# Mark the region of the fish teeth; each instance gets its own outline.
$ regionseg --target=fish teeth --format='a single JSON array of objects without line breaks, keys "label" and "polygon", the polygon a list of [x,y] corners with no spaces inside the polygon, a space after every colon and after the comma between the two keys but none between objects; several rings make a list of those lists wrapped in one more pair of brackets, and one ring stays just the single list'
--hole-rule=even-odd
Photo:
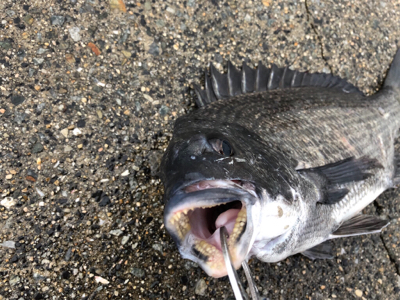
[{"label": "fish teeth", "polygon": [[216,247],[203,240],[199,240],[196,244],[196,246],[195,246],[198,251],[207,256],[211,256],[217,253],[218,253],[218,251]]},{"label": "fish teeth", "polygon": [[235,222],[234,227],[230,236],[228,240],[228,246],[234,246],[234,243],[235,245],[237,239],[242,232],[244,227],[246,224],[247,216],[247,212],[245,208],[242,208],[239,212]]},{"label": "fish teeth", "polygon": [[171,217],[169,221],[169,222],[175,229],[180,239],[183,239],[190,230],[191,228],[187,214],[190,209],[186,209],[184,210],[175,212]]},{"label": "fish teeth", "polygon": [[[187,234],[191,229],[188,214],[189,212],[199,208],[207,208],[214,207],[222,205],[227,203],[220,203],[212,206],[196,207],[186,208],[175,212],[170,219],[169,222],[175,229],[180,239],[184,239]],[[228,247],[232,248],[235,247],[236,241],[239,236],[242,232],[247,220],[247,212],[244,205],[237,215],[233,230],[228,240]],[[220,251],[214,246],[203,240],[199,240],[196,244],[196,249],[203,254],[209,257],[209,263],[215,263],[220,264],[219,259],[215,256],[220,254]]]}]

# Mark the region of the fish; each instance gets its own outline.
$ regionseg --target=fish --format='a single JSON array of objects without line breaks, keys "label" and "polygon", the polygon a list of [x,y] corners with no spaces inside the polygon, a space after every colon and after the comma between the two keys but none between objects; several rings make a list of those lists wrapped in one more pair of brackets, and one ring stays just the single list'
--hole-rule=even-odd
[{"label": "fish", "polygon": [[220,229],[225,226],[229,235],[227,243],[234,268],[238,269],[243,262],[255,257],[263,262],[274,263],[299,253],[313,260],[334,258],[331,239],[381,232],[391,221],[372,215],[364,215],[361,211],[387,189],[395,188],[400,182],[399,138],[400,118],[400,50],[393,60],[381,89],[368,97],[346,80],[331,74],[301,72],[272,65],[269,69],[260,62],[255,69],[244,63],[240,71],[229,61],[226,73],[220,73],[212,63],[204,78],[204,89],[195,84],[197,109],[178,118],[174,124],[173,135],[160,163],[160,175],[164,185],[164,224],[183,258],[194,261],[210,276],[217,278],[227,275],[221,248]]}]

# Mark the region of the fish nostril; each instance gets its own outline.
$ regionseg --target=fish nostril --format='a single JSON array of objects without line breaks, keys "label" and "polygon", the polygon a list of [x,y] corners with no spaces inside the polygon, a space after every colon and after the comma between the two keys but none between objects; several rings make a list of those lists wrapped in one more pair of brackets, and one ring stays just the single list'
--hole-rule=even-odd
[{"label": "fish nostril", "polygon": [[191,138],[187,146],[186,150],[188,155],[193,155],[198,156],[203,154],[207,152],[213,152],[212,148],[207,139],[204,135],[196,135]]}]

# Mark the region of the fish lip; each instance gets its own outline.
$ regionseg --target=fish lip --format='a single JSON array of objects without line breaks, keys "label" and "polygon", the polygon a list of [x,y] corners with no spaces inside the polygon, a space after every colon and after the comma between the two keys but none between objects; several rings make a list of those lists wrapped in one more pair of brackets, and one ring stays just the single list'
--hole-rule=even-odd
[{"label": "fish lip", "polygon": [[[171,214],[171,210],[175,207],[179,207],[179,204],[186,201],[189,199],[193,201],[205,198],[203,194],[208,194],[215,197],[209,197],[207,199],[214,199],[213,205],[231,202],[240,199],[236,198],[239,196],[243,202],[247,205],[251,205],[255,203],[259,198],[254,189],[252,193],[244,188],[241,188],[237,185],[233,185],[235,181],[239,181],[243,183],[248,183],[254,186],[256,185],[252,183],[238,179],[223,179],[219,180],[211,179],[204,179],[202,180],[197,180],[183,185],[174,192],[169,198],[164,210],[164,221],[167,221],[166,216]],[[205,188],[197,191],[189,192],[184,191],[190,186],[196,185],[200,182],[213,182],[211,181],[226,182],[232,182],[232,185],[227,188]],[[210,206],[207,202],[203,206]],[[202,205],[199,204],[194,207],[201,207]],[[221,195],[219,198],[214,195]],[[192,198],[198,198],[196,199],[190,199]],[[220,193],[223,191],[225,193]]]},{"label": "fish lip", "polygon": [[[212,207],[221,204],[228,204],[235,201],[240,201],[246,210],[246,224],[244,229],[234,243],[235,253],[236,259],[233,263],[235,268],[239,268],[242,262],[248,254],[254,241],[252,237],[255,231],[250,208],[259,198],[254,190],[248,190],[235,183],[239,180],[222,179],[217,181],[226,185],[222,188],[218,187],[205,188],[200,190],[185,192],[185,189],[201,182],[217,182],[214,180],[200,180],[183,185],[174,194],[169,200],[164,211],[164,223],[166,228],[171,235],[177,245],[182,256],[198,263],[208,275],[218,278],[227,275],[225,264],[217,268],[210,267],[208,264],[212,259],[203,258],[193,255],[194,242],[202,239],[192,234],[191,229],[182,236],[179,236],[177,227],[170,222],[175,213],[189,208],[192,209],[208,207]],[[220,256],[222,260],[222,250]],[[219,253],[217,259],[219,262]]]},{"label": "fish lip", "polygon": [[[253,185],[254,191],[256,185],[254,182],[242,180],[237,178],[227,179],[204,178],[203,178],[202,179],[198,179],[187,182],[175,188],[169,196],[169,200],[167,206],[170,204],[174,197],[175,197],[180,194],[184,193],[186,194],[190,194],[187,192],[185,193],[185,189],[186,189],[191,186],[193,186],[200,183],[201,182],[206,182],[227,183],[226,186],[229,186],[229,189],[233,189],[237,188],[238,192],[240,189],[240,191],[247,190],[244,188],[240,188],[237,182],[240,182],[242,186],[243,185],[247,183]],[[200,190],[208,190],[213,188],[211,187],[209,188],[204,188]],[[256,197],[259,197],[254,193],[252,194]]]}]

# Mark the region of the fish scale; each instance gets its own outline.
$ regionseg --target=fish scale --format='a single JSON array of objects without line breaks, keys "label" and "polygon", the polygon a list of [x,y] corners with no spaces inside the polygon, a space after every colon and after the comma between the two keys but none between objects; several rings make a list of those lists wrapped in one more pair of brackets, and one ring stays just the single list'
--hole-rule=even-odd
[{"label": "fish scale", "polygon": [[[309,74],[275,66],[267,68],[261,64],[254,70],[244,63],[241,72],[228,62],[228,74],[221,74],[211,65],[211,76],[205,75],[205,90],[196,87],[198,109],[176,120],[173,136],[162,160],[161,173],[165,189],[164,224],[177,244],[182,256],[197,262],[210,276],[219,277],[227,275],[219,242],[209,237],[214,235],[215,221],[222,212],[229,215],[230,222],[239,222],[236,216],[240,214],[245,226],[240,226],[240,232],[227,232],[238,239],[228,242],[233,264],[237,269],[243,261],[255,256],[264,262],[276,262],[299,252],[312,259],[334,257],[328,241],[334,238],[380,232],[390,221],[358,213],[384,191],[400,183],[399,158],[395,145],[400,125],[400,50],[396,55],[382,89],[374,95],[366,97],[358,89],[342,79],[326,74]],[[181,211],[189,209],[195,213],[181,219]],[[226,227],[221,217],[218,226]],[[183,225],[177,229],[174,219]]]},{"label": "fish scale", "polygon": [[[375,137],[373,132],[380,133],[385,132],[389,126],[392,131],[399,129],[400,107],[397,100],[387,101],[384,95],[375,99],[358,96],[355,100],[353,94],[331,93],[332,97],[320,102],[317,97],[306,97],[313,92],[326,93],[325,89],[312,88],[308,89],[299,88],[297,89],[276,91],[274,95],[262,94],[258,97],[254,94],[244,95],[219,102],[211,103],[207,111],[199,110],[195,112],[195,117],[212,120],[224,119],[226,123],[236,122],[254,131],[268,142],[280,147],[285,151],[292,152],[295,159],[307,162],[309,167],[319,166],[352,156],[373,155],[377,153],[377,149],[364,151],[370,144],[370,139]],[[281,112],[291,101],[297,101],[293,106],[299,106],[305,102],[307,106],[313,101],[312,106],[321,110],[310,111],[308,107],[304,109],[297,107],[296,111]],[[349,151],[332,131],[336,129],[338,135],[357,141],[352,145],[357,147],[357,151]],[[268,104],[269,99],[277,95],[281,97],[287,97],[280,106]],[[390,111],[391,117],[384,121],[378,110],[379,106],[386,111]],[[364,130],[364,124],[371,125],[369,139],[361,138],[359,134],[367,134]],[[315,143],[312,140],[312,136],[324,133],[324,138]],[[320,146],[324,149],[320,151],[322,156],[317,154],[314,150]],[[258,118],[250,123],[255,113],[256,106]],[[290,125],[290,120],[296,122],[291,127],[292,131],[288,130]],[[348,111],[344,110],[342,106],[346,107]],[[318,124],[325,124],[324,128]],[[325,150],[329,155],[324,155]],[[337,105],[337,109],[331,107]]]}]

